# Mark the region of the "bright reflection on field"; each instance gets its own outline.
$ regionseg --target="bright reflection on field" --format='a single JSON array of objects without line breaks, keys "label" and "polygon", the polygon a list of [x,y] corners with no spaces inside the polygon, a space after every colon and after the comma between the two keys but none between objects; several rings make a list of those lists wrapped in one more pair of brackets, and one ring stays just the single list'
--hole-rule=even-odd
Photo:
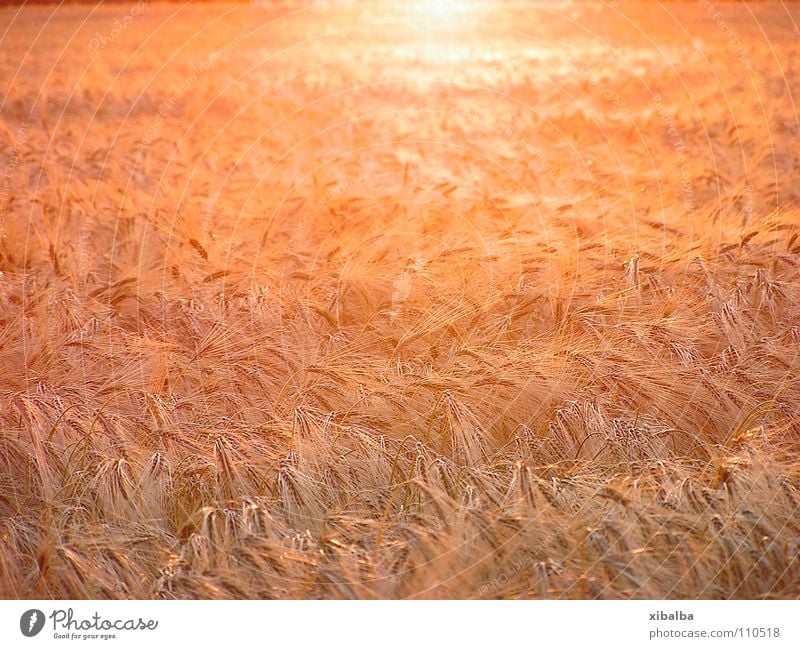
[{"label": "bright reflection on field", "polygon": [[473,9],[476,3],[472,0],[419,0],[408,4],[408,11],[418,17],[428,17],[439,22],[446,21],[468,12]]}]

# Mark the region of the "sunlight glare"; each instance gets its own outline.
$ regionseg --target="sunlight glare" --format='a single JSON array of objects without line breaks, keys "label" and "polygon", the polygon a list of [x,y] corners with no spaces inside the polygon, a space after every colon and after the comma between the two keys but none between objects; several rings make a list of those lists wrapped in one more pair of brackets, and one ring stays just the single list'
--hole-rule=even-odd
[{"label": "sunlight glare", "polygon": [[438,21],[446,21],[470,10],[473,0],[419,0],[409,4],[410,11],[416,15],[429,17]]}]

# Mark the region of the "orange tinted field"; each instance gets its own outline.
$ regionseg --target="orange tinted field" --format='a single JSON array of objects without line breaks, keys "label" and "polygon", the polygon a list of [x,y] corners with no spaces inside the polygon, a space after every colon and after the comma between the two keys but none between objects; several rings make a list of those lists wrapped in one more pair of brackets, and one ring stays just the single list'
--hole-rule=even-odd
[{"label": "orange tinted field", "polygon": [[0,72],[5,92],[0,108],[0,596],[25,598],[755,598],[800,596],[799,314],[798,6],[778,3],[487,3],[436,4],[136,5],[3,8],[0,12]]}]

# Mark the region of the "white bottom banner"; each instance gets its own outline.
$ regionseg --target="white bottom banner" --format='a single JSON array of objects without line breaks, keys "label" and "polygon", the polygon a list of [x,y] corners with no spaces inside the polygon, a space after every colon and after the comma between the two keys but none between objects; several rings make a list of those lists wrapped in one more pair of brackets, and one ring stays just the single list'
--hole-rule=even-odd
[{"label": "white bottom banner", "polygon": [[355,602],[337,601],[1,601],[0,606],[0,647],[74,647],[78,646],[147,647],[225,646],[350,648],[399,647],[534,647],[567,646],[636,647],[650,646],[779,647],[800,647],[800,603],[796,601],[515,601],[393,601]]}]

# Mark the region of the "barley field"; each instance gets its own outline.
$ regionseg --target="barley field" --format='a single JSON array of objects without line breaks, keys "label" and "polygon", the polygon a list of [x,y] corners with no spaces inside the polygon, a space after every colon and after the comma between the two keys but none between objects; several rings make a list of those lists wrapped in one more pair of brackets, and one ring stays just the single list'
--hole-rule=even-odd
[{"label": "barley field", "polygon": [[0,592],[3,598],[605,598],[795,598],[800,596],[800,118],[800,5],[781,2],[265,2],[254,4],[141,3],[0,7]]}]

